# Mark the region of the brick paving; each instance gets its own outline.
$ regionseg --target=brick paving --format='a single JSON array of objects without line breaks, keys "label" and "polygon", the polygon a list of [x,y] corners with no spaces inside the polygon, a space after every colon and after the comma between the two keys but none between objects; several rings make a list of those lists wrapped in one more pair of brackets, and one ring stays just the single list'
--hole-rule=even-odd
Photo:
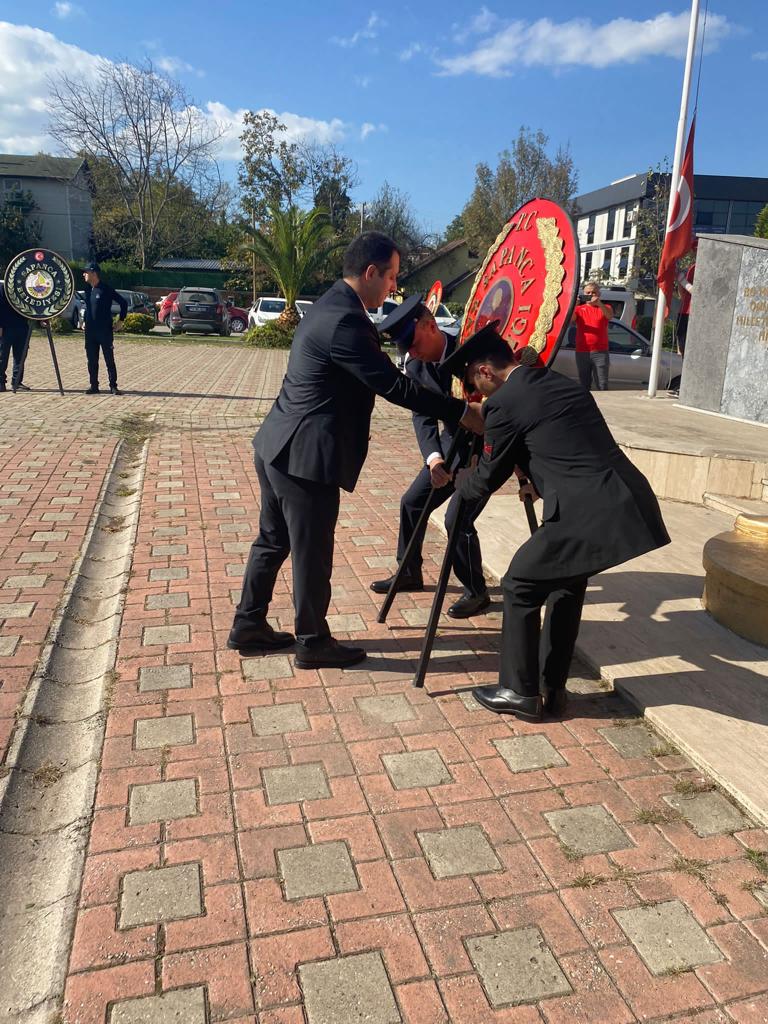
[{"label": "brick paving", "polygon": [[[495,678],[501,605],[469,623],[442,622],[426,693],[409,685],[432,593],[400,595],[385,627],[375,623],[378,604],[367,585],[392,566],[399,495],[418,464],[408,416],[380,403],[369,461],[357,492],[342,499],[331,613],[335,629],[366,646],[370,658],[352,672],[295,670],[291,653],[244,660],[224,647],[241,574],[259,512],[247,430],[222,422],[207,405],[187,430],[161,410],[160,426],[151,438],[131,580],[123,622],[63,1009],[66,1024],[127,1024],[170,1021],[266,1024],[337,1024],[359,1020],[392,1024],[663,1021],[768,1021],[768,834],[755,827],[679,754],[645,729],[620,700],[574,668],[572,711],[564,721],[533,724],[495,716],[474,704],[468,688]],[[290,565],[280,575],[272,609],[275,624],[291,626]],[[228,379],[255,379],[260,354],[236,353]],[[430,531],[425,549],[427,577],[434,578],[444,542]],[[29,523],[30,534],[72,527]],[[15,605],[37,600],[21,587]],[[38,563],[13,573],[47,573]]]}]

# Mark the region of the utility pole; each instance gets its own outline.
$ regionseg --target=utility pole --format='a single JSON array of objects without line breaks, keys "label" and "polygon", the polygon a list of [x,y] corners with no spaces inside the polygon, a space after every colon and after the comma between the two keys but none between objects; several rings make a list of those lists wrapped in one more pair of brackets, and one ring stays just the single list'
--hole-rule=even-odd
[{"label": "utility pole", "polygon": [[365,203],[361,203],[360,210],[360,233],[362,234],[364,230],[364,217]]},{"label": "utility pole", "polygon": [[[251,255],[252,259],[252,305],[255,305],[257,296],[256,295],[256,270],[257,266],[256,261],[256,255],[253,251]],[[255,234],[256,226],[255,208],[252,208],[251,213],[252,229]]]},{"label": "utility pole", "polygon": [[[687,50],[672,172],[670,181],[669,200],[666,222],[666,230],[670,227],[676,197],[678,190],[692,73],[693,60],[697,36],[699,9],[699,0],[692,0]],[[656,396],[665,317],[665,297],[659,288],[657,295],[657,303],[655,312],[652,355],[649,375],[648,396],[652,398]]]}]

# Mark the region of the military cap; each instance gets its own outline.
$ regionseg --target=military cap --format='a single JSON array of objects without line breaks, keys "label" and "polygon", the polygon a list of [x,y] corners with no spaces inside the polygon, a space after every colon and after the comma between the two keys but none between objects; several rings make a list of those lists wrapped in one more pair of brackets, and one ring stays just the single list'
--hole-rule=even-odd
[{"label": "military cap", "polygon": [[378,330],[381,336],[393,341],[401,355],[406,354],[412,344],[416,323],[428,311],[419,293],[406,299],[378,325]]}]

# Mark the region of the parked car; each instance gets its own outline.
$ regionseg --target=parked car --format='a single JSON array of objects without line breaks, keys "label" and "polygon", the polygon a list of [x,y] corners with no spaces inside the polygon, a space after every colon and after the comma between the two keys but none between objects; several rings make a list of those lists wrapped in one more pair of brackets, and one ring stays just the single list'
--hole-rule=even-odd
[{"label": "parked car", "polygon": [[212,288],[184,287],[178,293],[167,320],[172,335],[190,331],[209,333],[217,333],[223,337],[230,335],[230,318],[229,309],[218,291]]},{"label": "parked car", "polygon": [[[639,389],[647,387],[650,375],[651,345],[642,335],[617,319],[613,319],[608,327],[610,362],[609,385],[610,389]],[[578,379],[575,354],[576,325],[571,325],[552,365],[554,370],[573,379]],[[682,369],[682,358],[677,354],[663,349],[660,359],[658,386],[663,390],[674,390],[679,388]]]},{"label": "parked car", "polygon": [[69,319],[73,327],[77,328],[81,326],[81,311],[84,309],[85,297],[83,290],[76,290],[73,295],[72,298],[67,306],[61,314],[62,318]]},{"label": "parked car", "polygon": [[248,325],[248,311],[239,307],[235,306],[233,300],[227,300],[226,304],[229,311],[230,319],[230,328],[232,334],[239,334],[244,333]]},{"label": "parked car", "polygon": [[375,324],[381,323],[391,312],[398,308],[399,303],[391,299],[385,299],[382,305],[376,308],[368,308],[367,313],[371,321]]},{"label": "parked car", "polygon": [[451,328],[455,326],[457,322],[457,318],[453,315],[444,303],[439,303],[434,315],[438,327],[442,330],[446,328]]},{"label": "parked car", "polygon": [[[249,327],[255,327],[262,326],[266,323],[279,317],[285,309],[285,299],[281,297],[260,297],[250,308],[247,315]],[[313,303],[309,300],[297,300],[295,306],[301,318]]]},{"label": "parked car", "polygon": [[157,313],[157,319],[160,324],[164,324],[167,320],[174,302],[179,294],[178,291],[174,291],[162,297],[158,304]]}]

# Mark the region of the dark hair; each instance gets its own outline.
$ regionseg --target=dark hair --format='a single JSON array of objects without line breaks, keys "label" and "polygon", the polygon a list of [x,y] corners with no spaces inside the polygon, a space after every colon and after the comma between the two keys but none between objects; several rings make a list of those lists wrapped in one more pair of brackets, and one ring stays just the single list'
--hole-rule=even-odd
[{"label": "dark hair", "polygon": [[489,363],[497,370],[502,370],[511,364],[515,362],[515,356],[508,343],[500,337],[490,337],[484,342],[479,355],[473,356],[465,368],[464,381],[467,383],[470,366],[480,363]]},{"label": "dark hair", "polygon": [[380,272],[388,265],[394,252],[401,254],[398,246],[391,238],[382,232],[374,231],[368,231],[357,236],[348,247],[344,254],[343,267],[343,276],[351,278],[361,277],[369,265],[375,265]]}]

